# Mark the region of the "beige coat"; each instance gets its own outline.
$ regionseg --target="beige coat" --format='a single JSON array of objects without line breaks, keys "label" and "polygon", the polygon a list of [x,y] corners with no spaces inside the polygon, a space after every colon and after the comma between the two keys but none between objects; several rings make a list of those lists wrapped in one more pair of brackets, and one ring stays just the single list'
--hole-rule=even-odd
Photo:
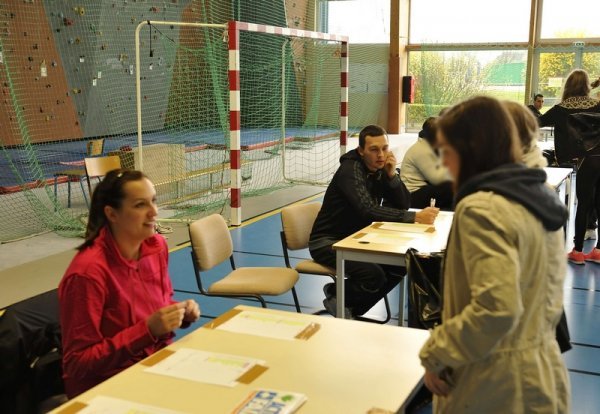
[{"label": "beige coat", "polygon": [[563,230],[553,232],[545,230],[540,221],[522,206],[494,193],[479,191],[460,200],[455,213],[453,227],[450,235],[444,273],[444,294],[443,323],[433,330],[420,355],[424,367],[438,374],[446,368],[453,385],[449,397],[434,397],[434,413],[512,413],[569,413],[570,389],[568,377],[555,337],[555,328],[561,316],[564,278],[566,270]]}]

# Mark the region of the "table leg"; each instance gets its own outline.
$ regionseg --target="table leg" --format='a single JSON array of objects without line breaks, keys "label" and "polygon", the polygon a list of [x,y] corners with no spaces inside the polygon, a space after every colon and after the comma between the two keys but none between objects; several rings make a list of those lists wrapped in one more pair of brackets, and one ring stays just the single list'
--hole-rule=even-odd
[{"label": "table leg", "polygon": [[344,318],[345,314],[344,313],[345,305],[344,286],[345,270],[344,255],[341,250],[336,250],[336,297],[337,301],[336,318]]}]

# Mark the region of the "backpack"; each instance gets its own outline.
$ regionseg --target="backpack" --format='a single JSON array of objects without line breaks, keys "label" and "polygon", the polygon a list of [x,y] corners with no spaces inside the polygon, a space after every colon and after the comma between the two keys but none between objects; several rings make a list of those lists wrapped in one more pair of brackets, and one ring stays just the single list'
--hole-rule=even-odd
[{"label": "backpack", "polygon": [[600,113],[589,113],[583,112],[579,113],[569,114],[567,118],[567,132],[577,158],[581,158],[593,153],[600,153],[600,148],[598,148],[600,144]]}]

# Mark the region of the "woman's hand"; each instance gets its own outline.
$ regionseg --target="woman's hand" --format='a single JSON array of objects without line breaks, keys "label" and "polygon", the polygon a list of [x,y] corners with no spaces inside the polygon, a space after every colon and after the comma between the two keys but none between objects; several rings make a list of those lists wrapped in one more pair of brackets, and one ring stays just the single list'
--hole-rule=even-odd
[{"label": "woman's hand", "polygon": [[185,309],[183,320],[186,322],[192,323],[198,320],[201,314],[199,306],[196,301],[192,299],[189,299],[183,302],[186,304]]},{"label": "woman's hand", "polygon": [[187,301],[183,301],[161,308],[148,317],[146,323],[151,334],[156,338],[163,336],[181,326],[184,316],[187,304]]},{"label": "woman's hand", "polygon": [[449,384],[434,373],[428,370],[427,369],[424,378],[424,382],[427,388],[434,394],[440,396],[447,396],[451,388]]}]

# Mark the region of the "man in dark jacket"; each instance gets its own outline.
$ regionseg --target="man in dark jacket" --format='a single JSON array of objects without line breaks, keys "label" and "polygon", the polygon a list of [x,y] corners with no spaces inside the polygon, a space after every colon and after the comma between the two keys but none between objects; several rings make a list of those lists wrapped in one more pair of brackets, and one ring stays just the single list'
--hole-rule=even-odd
[{"label": "man in dark jacket", "polygon": [[528,105],[528,107],[531,111],[536,117],[537,118],[539,118],[542,114],[540,111],[543,106],[544,100],[544,96],[541,94],[535,94],[533,104]]},{"label": "man in dark jacket", "polygon": [[[417,212],[407,210],[410,205],[410,193],[400,179],[396,169],[396,158],[390,150],[385,130],[377,125],[368,125],[359,133],[359,146],[340,157],[340,165],[326,191],[322,207],[314,224],[309,243],[309,248],[312,258],[319,263],[336,268],[336,255],[332,245],[375,221],[399,222],[432,224],[440,210],[432,206]],[[352,317],[364,314],[397,285],[401,278],[405,273],[405,269],[401,267],[349,261],[345,265],[347,279],[345,285],[346,308],[345,313]],[[332,315],[336,314],[335,284],[331,283],[324,287],[326,297],[323,302],[325,307]]]}]

